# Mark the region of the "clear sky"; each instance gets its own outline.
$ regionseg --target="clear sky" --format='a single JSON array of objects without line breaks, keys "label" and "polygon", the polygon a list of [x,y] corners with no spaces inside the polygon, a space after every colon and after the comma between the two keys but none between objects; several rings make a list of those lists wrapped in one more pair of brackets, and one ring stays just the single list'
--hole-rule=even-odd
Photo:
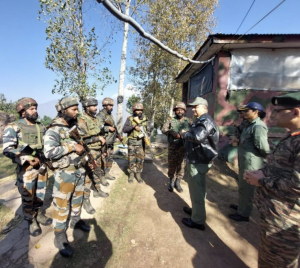
[{"label": "clear sky", "polygon": [[[40,103],[42,103],[61,98],[61,95],[53,95],[51,92],[55,77],[54,73],[44,67],[45,54],[45,50],[47,46],[45,31],[45,26],[42,22],[37,20],[39,5],[37,0],[16,0],[14,1],[0,1],[0,35],[1,39],[0,46],[0,93],[4,93],[7,99],[14,101],[25,96],[30,96],[36,99]],[[282,5],[248,33],[300,33],[300,15],[299,17],[300,4],[300,0],[286,0]],[[215,33],[235,33],[237,29],[254,0],[219,0],[219,7],[216,11],[217,27],[212,31]],[[256,0],[245,21],[237,34],[243,34],[279,3],[283,0]],[[112,62],[111,69],[115,78],[118,79],[122,41],[122,33],[116,33],[115,38],[116,41],[109,47],[112,52]],[[116,95],[118,91],[118,84],[114,84],[103,92],[103,96],[109,96]],[[128,62],[127,66],[133,63],[128,55]],[[97,17],[94,17],[92,22],[97,23]],[[102,99],[101,93],[99,92],[97,98]],[[132,41],[128,48],[133,49]],[[127,79],[125,85],[129,83]]]}]

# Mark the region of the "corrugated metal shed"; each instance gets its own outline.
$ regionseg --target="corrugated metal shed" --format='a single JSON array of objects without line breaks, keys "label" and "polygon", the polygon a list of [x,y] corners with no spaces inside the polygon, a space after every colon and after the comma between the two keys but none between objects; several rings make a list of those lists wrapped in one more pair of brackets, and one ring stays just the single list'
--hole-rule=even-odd
[{"label": "corrugated metal shed", "polygon": [[[200,48],[194,56],[192,60],[200,61],[204,61],[209,59],[215,55],[222,50],[229,51],[233,49],[250,48],[271,48],[275,49],[290,48],[300,48],[300,34],[250,34],[246,35],[224,34],[216,34],[212,35],[209,35],[207,39]],[[182,83],[186,82],[193,73],[201,68],[202,64],[189,63],[180,73],[176,78],[177,82]]]}]

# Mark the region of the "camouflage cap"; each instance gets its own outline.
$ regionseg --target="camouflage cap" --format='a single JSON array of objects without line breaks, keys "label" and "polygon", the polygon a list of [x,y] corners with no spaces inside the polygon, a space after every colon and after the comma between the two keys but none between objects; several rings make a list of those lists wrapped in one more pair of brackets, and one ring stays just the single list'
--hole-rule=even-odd
[{"label": "camouflage cap", "polygon": [[114,105],[114,100],[111,98],[108,97],[104,98],[102,102],[102,106],[110,105]]},{"label": "camouflage cap", "polygon": [[176,102],[178,103],[174,106],[173,111],[174,111],[179,108],[184,109],[186,112],[186,106],[184,102]]},{"label": "camouflage cap", "polygon": [[59,112],[61,111],[61,106],[59,102],[55,104],[55,107],[58,113]]},{"label": "camouflage cap", "polygon": [[293,93],[289,93],[284,95],[273,97],[271,101],[273,105],[277,106],[292,107],[300,107],[300,92],[297,92]]},{"label": "camouflage cap", "polygon": [[144,108],[143,109],[143,104],[139,103],[134,103],[132,109],[133,113],[135,110],[143,110]]},{"label": "camouflage cap", "polygon": [[37,102],[33,99],[28,97],[24,97],[20,99],[17,102],[16,108],[18,113],[19,113],[23,110],[26,110],[32,106],[38,106]]},{"label": "camouflage cap", "polygon": [[62,110],[66,109],[73,106],[79,105],[79,103],[77,99],[78,98],[72,97],[66,97],[62,98],[58,103],[58,106],[60,106],[59,109]]},{"label": "camouflage cap", "polygon": [[208,106],[208,103],[206,99],[200,97],[196,97],[194,101],[190,103],[188,103],[188,106],[192,106],[203,105]]},{"label": "camouflage cap", "polygon": [[94,98],[89,98],[84,101],[82,101],[82,105],[83,107],[96,106],[98,105],[98,100]]}]

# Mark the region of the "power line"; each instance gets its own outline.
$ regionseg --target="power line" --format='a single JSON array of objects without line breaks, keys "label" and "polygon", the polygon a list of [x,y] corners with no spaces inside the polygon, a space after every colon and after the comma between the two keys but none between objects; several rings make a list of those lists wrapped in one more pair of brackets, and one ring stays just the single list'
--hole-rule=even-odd
[{"label": "power line", "polygon": [[236,34],[240,28],[247,16],[251,9],[253,5],[256,0],[254,0],[251,5],[243,19],[236,32],[234,33]]},{"label": "power line", "polygon": [[246,32],[245,31],[244,35],[246,34],[257,25],[269,15],[275,10],[282,4],[287,0],[284,0],[281,2],[274,8],[268,13],[260,20]]}]

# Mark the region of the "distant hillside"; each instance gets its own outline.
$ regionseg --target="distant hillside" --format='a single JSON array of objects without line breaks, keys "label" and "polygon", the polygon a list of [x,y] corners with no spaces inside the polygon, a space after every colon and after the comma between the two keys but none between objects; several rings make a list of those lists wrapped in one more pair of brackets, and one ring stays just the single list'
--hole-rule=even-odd
[{"label": "distant hillside", "polygon": [[[53,100],[51,101],[39,104],[38,109],[38,113],[40,117],[41,118],[45,116],[46,115],[52,118],[53,118],[56,116],[57,112],[55,108],[55,104],[59,101],[57,100]],[[124,124],[126,119],[129,115],[126,111],[126,103],[124,103],[123,106],[123,122]],[[114,99],[114,103],[115,103],[113,111],[113,115],[116,120],[117,102],[116,98],[114,98]],[[98,100],[99,103],[98,108],[98,112],[101,108],[102,110],[102,99],[100,100]],[[80,104],[80,108],[81,110],[81,106]]]}]

